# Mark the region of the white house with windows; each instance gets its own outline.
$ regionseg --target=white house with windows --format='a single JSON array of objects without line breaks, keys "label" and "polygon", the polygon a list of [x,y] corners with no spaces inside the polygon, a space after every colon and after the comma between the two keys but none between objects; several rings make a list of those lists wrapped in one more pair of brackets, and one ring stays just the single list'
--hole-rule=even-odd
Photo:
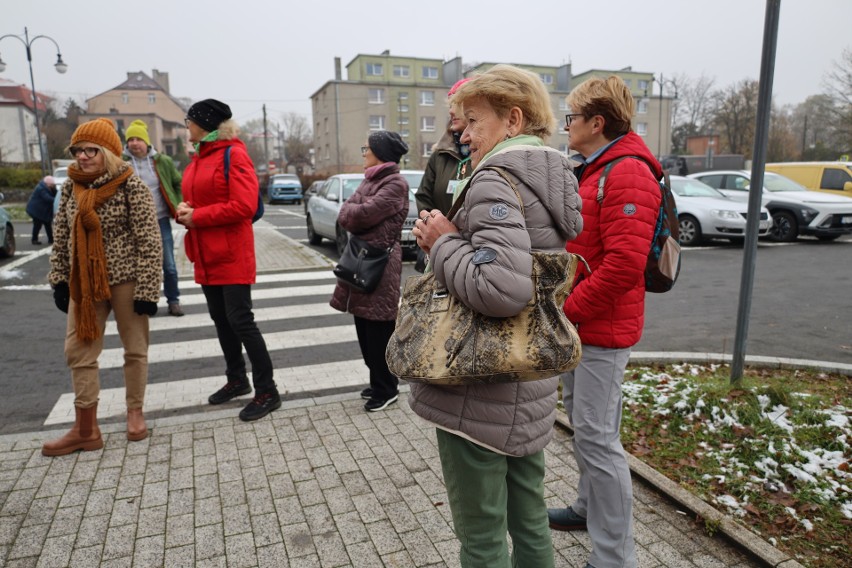
[{"label": "white house with windows", "polygon": [[[36,115],[33,108],[32,90],[24,85],[17,84],[12,81],[0,79],[0,164],[37,163],[41,161],[41,154],[36,125]],[[47,103],[51,98],[36,92],[39,112],[43,113],[47,108]]]}]

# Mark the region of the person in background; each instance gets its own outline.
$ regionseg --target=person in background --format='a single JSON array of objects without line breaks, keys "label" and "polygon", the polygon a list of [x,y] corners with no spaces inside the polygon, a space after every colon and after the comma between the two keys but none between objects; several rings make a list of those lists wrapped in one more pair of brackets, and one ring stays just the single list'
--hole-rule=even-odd
[{"label": "person in background", "polygon": [[48,244],[53,244],[54,240],[53,235],[53,216],[54,218],[53,206],[57,191],[53,176],[46,176],[36,186],[26,206],[26,212],[33,218],[32,240],[32,244],[37,245],[42,245],[39,236],[42,226],[44,227],[48,240]]},{"label": "person in background", "polygon": [[161,244],[151,192],[121,157],[121,142],[113,123],[104,117],[81,124],[73,133],[68,151],[76,162],[68,167],[69,182],[64,184],[55,224],[55,239],[50,261],[51,269],[48,276],[56,306],[68,315],[64,355],[70,368],[75,397],[75,424],[67,434],[42,446],[42,455],[61,456],[80,450],[96,450],[104,447],[97,421],[99,386],[98,359],[103,349],[105,324],[109,313],[113,311],[124,352],[124,374],[127,410],[127,440],[136,441],[147,438],[148,432],[142,411],[148,374],[149,316],[155,315],[161,280]]},{"label": "person in background", "polygon": [[[258,207],[258,183],[254,166],[242,141],[237,137],[239,130],[228,105],[215,99],[206,99],[191,105],[185,120],[195,152],[184,173],[182,186],[184,199],[177,207],[177,222],[188,228],[185,243],[187,257],[194,263],[195,281],[201,285],[226,363],[226,384],[207,399],[210,404],[217,405],[252,392],[242,351],[244,347],[251,363],[255,397],[238,413],[242,421],[258,420],[281,406],[281,399],[273,377],[273,365],[264,339],[256,324],[252,310],[251,286],[256,281],[256,262],[252,218]],[[230,151],[229,170],[225,172],[225,151]]]},{"label": "person in background", "polygon": [[[635,568],[637,564],[632,523],[632,483],[620,436],[622,408],[622,382],[632,346],[640,340],[644,322],[644,272],[661,200],[658,181],[663,169],[641,138],[630,129],[635,109],[634,97],[620,77],[591,78],[573,89],[567,99],[571,111],[566,117],[566,130],[569,134],[569,148],[579,153],[579,174],[584,230],[576,240],[567,244],[567,250],[585,258],[591,271],[580,265],[574,287],[563,308],[567,316],[577,327],[582,343],[582,359],[577,369],[562,376],[564,405],[575,431],[573,444],[580,475],[577,499],[569,507],[548,509],[550,525],[555,530],[588,530],[593,549],[586,568]],[[604,201],[597,202],[598,181],[608,163],[625,155],[639,158],[622,160],[607,174]]]},{"label": "person in background", "polygon": [[400,173],[399,161],[408,151],[408,146],[396,132],[382,130],[371,133],[362,151],[365,174],[364,180],[352,196],[341,205],[338,221],[343,228],[377,248],[392,248],[379,285],[373,292],[367,293],[356,290],[341,282],[337,283],[330,304],[333,308],[353,315],[360,348],[370,375],[370,386],[362,391],[361,395],[366,401],[364,408],[370,412],[380,411],[398,400],[398,378],[389,371],[385,356],[386,348],[395,326],[400,294],[400,282],[402,267],[402,253],[399,243],[402,226],[408,212],[408,183]]},{"label": "person in background", "polygon": [[140,120],[135,120],[127,128],[125,134],[127,142],[124,154],[125,159],[129,161],[138,176],[143,180],[150,190],[155,204],[163,248],[163,259],[164,289],[170,315],[179,317],[184,315],[179,298],[178,276],[174,253],[174,243],[171,226],[171,219],[175,217],[176,207],[181,200],[181,176],[170,157],[157,152],[151,145],[146,123]]},{"label": "person in background", "polygon": [[[543,144],[556,124],[547,90],[536,74],[508,65],[497,65],[460,86],[450,102],[462,110],[468,122],[459,142],[470,145],[471,177],[462,182],[463,206],[451,221],[438,210],[422,211],[413,231],[419,246],[427,252],[437,281],[462,303],[489,317],[511,317],[522,311],[533,295],[533,251],[558,252],[583,229],[577,185],[567,156]],[[436,426],[439,453],[456,535],[461,542],[460,559],[462,568],[554,567],[554,557],[544,497],[544,448],[551,439],[556,412],[558,376],[533,382],[448,386],[412,383],[409,404],[414,412]],[[512,559],[508,551],[506,530],[512,537]]]},{"label": "person in background", "polygon": [[[429,211],[436,209],[446,214],[452,206],[454,191],[460,181],[468,176],[470,162],[468,145],[460,143],[461,135],[466,126],[466,121],[460,109],[450,105],[450,119],[446,131],[435,147],[430,157],[421,183],[415,195],[418,211]],[[464,78],[454,84],[447,94],[449,99],[460,86],[470,79]]]}]

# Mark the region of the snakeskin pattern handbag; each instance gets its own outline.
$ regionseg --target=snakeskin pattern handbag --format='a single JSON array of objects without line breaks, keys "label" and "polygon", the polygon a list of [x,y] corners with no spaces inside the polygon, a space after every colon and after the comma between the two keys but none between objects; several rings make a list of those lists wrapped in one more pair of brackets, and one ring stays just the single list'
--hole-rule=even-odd
[{"label": "snakeskin pattern handbag", "polygon": [[439,285],[432,273],[410,277],[405,284],[395,328],[386,350],[386,358],[390,371],[405,381],[451,385],[532,381],[548,378],[577,367],[581,356],[581,343],[576,330],[564,314],[563,305],[571,287],[580,256],[565,252],[557,253],[534,252],[533,259],[534,296],[520,314],[505,318],[490,317],[477,313],[455,298]]}]

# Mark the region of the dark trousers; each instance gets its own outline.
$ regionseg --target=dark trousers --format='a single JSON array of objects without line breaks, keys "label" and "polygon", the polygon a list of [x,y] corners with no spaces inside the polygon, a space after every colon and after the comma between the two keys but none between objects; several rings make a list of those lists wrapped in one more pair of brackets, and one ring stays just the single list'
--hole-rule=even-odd
[{"label": "dark trousers", "polygon": [[365,362],[370,371],[370,386],[373,391],[373,397],[382,400],[386,400],[398,394],[398,378],[389,371],[386,361],[385,354],[388,343],[395,327],[395,320],[381,321],[369,320],[354,316],[356,330],[360,348]]},{"label": "dark trousers", "polygon": [[44,221],[40,219],[33,218],[32,242],[34,243],[38,241],[39,235],[43,225],[48,238],[48,243],[53,243],[53,237],[52,222],[48,221]]},{"label": "dark trousers", "polygon": [[218,339],[226,361],[226,375],[229,381],[247,381],[246,366],[242,351],[243,345],[252,364],[253,383],[256,394],[278,393],[273,377],[273,366],[264,340],[255,322],[252,310],[251,291],[250,285],[231,285],[213,286],[203,285],[202,290],[207,300],[208,310],[217,330]]}]

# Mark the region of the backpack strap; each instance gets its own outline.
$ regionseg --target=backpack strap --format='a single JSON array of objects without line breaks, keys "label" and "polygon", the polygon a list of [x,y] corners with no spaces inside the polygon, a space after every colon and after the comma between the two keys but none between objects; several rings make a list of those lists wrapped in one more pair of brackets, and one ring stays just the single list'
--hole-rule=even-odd
[{"label": "backpack strap", "polygon": [[[598,181],[598,189],[596,201],[600,204],[602,203],[604,196],[604,189],[606,178],[615,165],[621,161],[628,158],[639,160],[646,164],[650,168],[653,177],[653,169],[650,163],[640,156],[628,155],[626,156],[622,156],[613,160],[606,165],[603,172]],[[663,175],[667,186],[669,186],[668,174],[664,171]],[[654,176],[658,181],[660,180]]]},{"label": "backpack strap", "polygon": [[231,146],[227,146],[225,151],[224,158],[224,175],[227,183],[229,181],[230,157],[231,151]]}]

